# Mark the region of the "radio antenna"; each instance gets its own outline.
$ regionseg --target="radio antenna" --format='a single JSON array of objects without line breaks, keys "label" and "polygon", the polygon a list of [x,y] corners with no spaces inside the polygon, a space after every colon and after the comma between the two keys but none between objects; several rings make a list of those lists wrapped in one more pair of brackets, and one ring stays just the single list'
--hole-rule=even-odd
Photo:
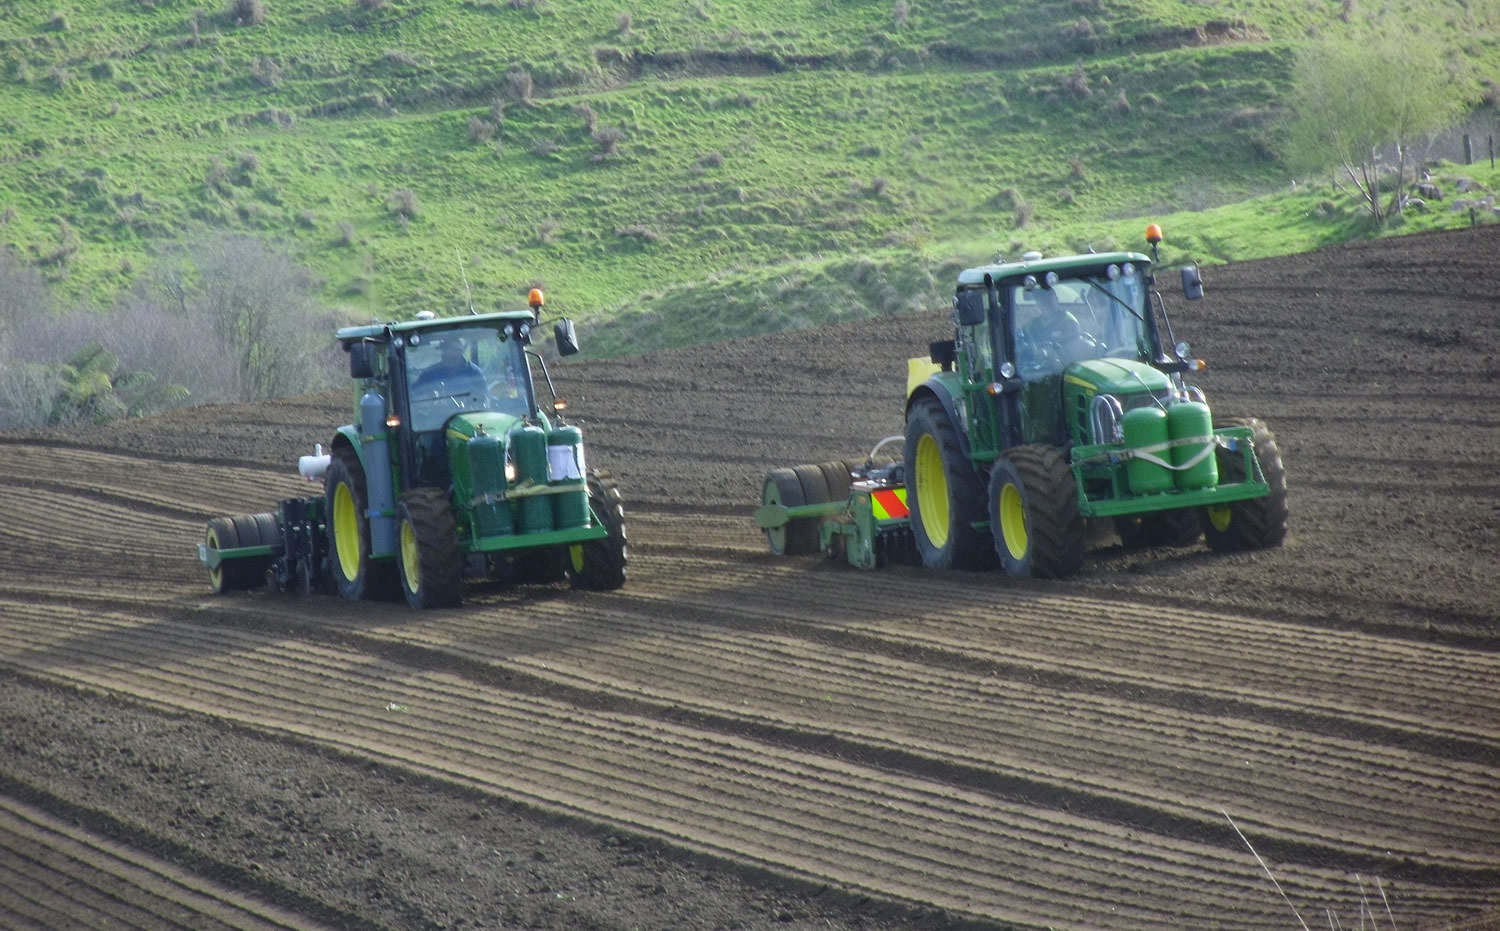
[{"label": "radio antenna", "polygon": [[465,273],[463,260],[460,252],[456,248],[455,252],[465,289],[469,307],[469,311],[471,315],[478,315],[473,304],[472,295]]}]

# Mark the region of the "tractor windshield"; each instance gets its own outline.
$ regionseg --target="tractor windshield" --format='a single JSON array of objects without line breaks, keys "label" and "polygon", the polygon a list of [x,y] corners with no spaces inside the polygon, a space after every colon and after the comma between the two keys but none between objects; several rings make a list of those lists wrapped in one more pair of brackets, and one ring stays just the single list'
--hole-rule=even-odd
[{"label": "tractor windshield", "polygon": [[525,417],[532,412],[532,385],[522,343],[493,327],[471,327],[412,334],[407,341],[406,356],[412,427],[417,432],[437,430],[455,413],[469,411],[497,411]]},{"label": "tractor windshield", "polygon": [[1109,279],[1103,276],[1060,280],[1050,288],[1041,285],[1028,290],[1019,283],[1010,289],[1014,320],[1017,369],[1030,376],[1060,373],[1067,364],[1090,359],[1107,358],[1142,360],[1150,359],[1150,337],[1146,321],[1146,287],[1139,273]]}]

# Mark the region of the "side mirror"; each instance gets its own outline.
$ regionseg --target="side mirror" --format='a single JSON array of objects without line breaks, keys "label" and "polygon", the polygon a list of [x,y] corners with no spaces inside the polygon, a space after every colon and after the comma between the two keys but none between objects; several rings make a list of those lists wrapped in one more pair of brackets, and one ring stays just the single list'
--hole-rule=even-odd
[{"label": "side mirror", "polygon": [[1199,271],[1196,266],[1183,267],[1181,272],[1184,296],[1187,300],[1197,300],[1203,297],[1203,286]]},{"label": "side mirror", "polygon": [[375,346],[362,340],[345,344],[350,356],[350,377],[354,379],[367,379],[375,377]]},{"label": "side mirror", "polygon": [[955,318],[958,326],[972,326],[982,324],[986,318],[984,303],[984,292],[979,290],[967,290],[959,293],[955,298]]},{"label": "side mirror", "polygon": [[554,325],[554,338],[557,349],[560,356],[569,356],[580,352],[574,324],[570,319],[564,318]]}]

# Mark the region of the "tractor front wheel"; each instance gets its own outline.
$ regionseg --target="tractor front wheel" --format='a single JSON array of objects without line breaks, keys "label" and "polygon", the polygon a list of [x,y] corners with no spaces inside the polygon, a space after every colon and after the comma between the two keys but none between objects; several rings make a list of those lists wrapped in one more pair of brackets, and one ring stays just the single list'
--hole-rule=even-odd
[{"label": "tractor front wheel", "polygon": [[399,581],[407,603],[415,609],[457,607],[462,601],[462,561],[455,524],[446,494],[437,488],[419,488],[403,494],[397,505],[398,533],[397,561]]},{"label": "tractor front wheel", "polygon": [[613,590],[622,587],[626,580],[626,535],[622,499],[617,485],[606,471],[593,471],[588,476],[589,504],[608,532],[608,537],[569,546],[569,576],[573,588],[600,590]]},{"label": "tractor front wheel", "polygon": [[389,564],[375,564],[370,557],[370,528],[366,514],[367,502],[364,472],[354,452],[345,448],[332,456],[325,478],[325,498],[330,570],[338,591],[345,599],[385,598],[392,594],[394,586]]},{"label": "tractor front wheel", "polygon": [[998,458],[991,469],[989,489],[989,513],[994,545],[1003,568],[1011,577],[1063,578],[1077,573],[1082,566],[1084,547],[1084,525],[1079,511],[1076,481],[1062,451],[1052,446],[1032,445],[1013,448]]},{"label": "tractor front wheel", "polygon": [[913,536],[924,565],[930,568],[986,569],[994,564],[993,549],[983,532],[972,527],[985,513],[985,488],[959,443],[957,432],[941,402],[927,397],[914,403],[909,411],[905,439],[905,473]]},{"label": "tractor front wheel", "polygon": [[[1202,527],[1208,545],[1216,552],[1230,552],[1281,546],[1286,534],[1288,514],[1286,475],[1280,451],[1274,435],[1265,423],[1256,418],[1230,418],[1215,424],[1216,428],[1224,426],[1239,426],[1251,428],[1255,455],[1271,491],[1265,497],[1235,502],[1225,506],[1203,508]],[[1221,484],[1245,481],[1243,453],[1219,448],[1216,453]]]}]

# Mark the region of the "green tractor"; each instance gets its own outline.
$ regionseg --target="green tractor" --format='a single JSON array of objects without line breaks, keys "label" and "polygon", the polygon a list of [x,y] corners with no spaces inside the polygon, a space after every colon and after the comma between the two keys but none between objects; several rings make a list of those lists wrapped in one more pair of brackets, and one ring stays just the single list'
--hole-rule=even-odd
[{"label": "green tractor", "polygon": [[[354,423],[336,429],[329,450],[302,457],[298,469],[309,481],[324,480],[323,496],[280,501],[277,512],[211,519],[197,552],[216,594],[266,584],[277,590],[335,590],[350,600],[403,597],[413,608],[454,607],[461,602],[465,575],[483,574],[513,582],[553,582],[569,579],[574,587],[604,590],[622,587],[626,574],[626,534],[619,490],[607,472],[587,470],[580,429],[563,421],[564,401],[553,396],[550,417],[536,398],[530,361],[535,358],[550,392],[553,386],[544,361],[529,345],[540,320],[542,294],[532,291],[532,309],[440,319],[425,311],[414,321],[348,327],[336,331],[354,379]],[[572,322],[564,318],[553,328],[557,351],[565,356],[579,351]]]},{"label": "green tractor", "polygon": [[[929,357],[909,360],[905,434],[881,442],[903,444],[902,462],[870,459],[773,470],[766,478],[756,520],[776,553],[843,552],[854,566],[872,567],[902,556],[935,568],[1002,568],[1011,575],[1058,578],[1074,574],[1082,567],[1088,522],[1109,521],[1127,548],[1192,545],[1204,538],[1216,552],[1272,547],[1283,543],[1288,513],[1284,465],[1273,433],[1259,418],[1214,418],[1200,389],[1184,379],[1204,366],[1174,339],[1152,270],[1161,236],[1154,223],[1146,232],[1153,253],[1117,252],[1044,258],[1039,254],[961,272],[953,302],[954,338],[932,344]],[[1181,272],[1185,298],[1200,299],[1204,290],[1196,266]]]}]

